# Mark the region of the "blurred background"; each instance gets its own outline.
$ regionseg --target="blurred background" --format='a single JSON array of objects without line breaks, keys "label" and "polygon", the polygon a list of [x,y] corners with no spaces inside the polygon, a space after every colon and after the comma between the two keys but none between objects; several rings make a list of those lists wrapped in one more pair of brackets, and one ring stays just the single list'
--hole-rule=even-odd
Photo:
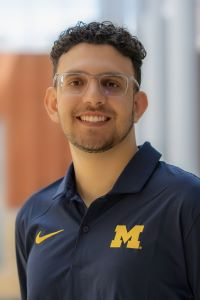
[{"label": "blurred background", "polygon": [[125,26],[142,41],[147,51],[147,57],[144,62],[142,74],[142,89],[148,94],[149,102],[149,108],[144,117],[137,126],[137,133],[138,145],[148,140],[163,154],[163,159],[200,176],[200,49],[200,0],[75,0],[71,1],[65,0],[0,0],[0,300],[20,300],[15,260],[14,237],[14,225],[16,214],[24,202],[30,194],[65,174],[70,161],[70,156],[67,143],[59,128],[48,119],[43,107],[43,99],[46,87],[50,85],[52,80],[51,66],[48,55],[54,41],[63,30],[81,20],[85,22],[99,20],[110,20],[117,24]]}]

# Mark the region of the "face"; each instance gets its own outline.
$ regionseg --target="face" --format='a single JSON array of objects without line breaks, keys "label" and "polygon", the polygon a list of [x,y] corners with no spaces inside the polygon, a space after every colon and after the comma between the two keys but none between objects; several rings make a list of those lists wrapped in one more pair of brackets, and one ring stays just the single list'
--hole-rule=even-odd
[{"label": "face", "polygon": [[[126,94],[122,96],[111,97],[102,93],[99,87],[97,79],[91,75],[87,88],[83,94],[65,94],[58,86],[54,91],[50,91],[51,96],[47,96],[47,99],[52,99],[56,102],[54,110],[57,116],[55,118],[60,124],[66,137],[71,145],[75,146],[84,151],[96,153],[106,151],[119,144],[127,138],[133,136],[131,133],[134,121],[136,89],[134,91],[134,83],[130,81],[128,87]],[[95,75],[114,72],[126,74],[128,76],[134,76],[134,72],[131,60],[124,56],[113,47],[109,45],[95,45],[82,43],[75,46],[66,53],[61,56],[59,62],[57,70],[58,74],[65,72],[83,72]]]}]

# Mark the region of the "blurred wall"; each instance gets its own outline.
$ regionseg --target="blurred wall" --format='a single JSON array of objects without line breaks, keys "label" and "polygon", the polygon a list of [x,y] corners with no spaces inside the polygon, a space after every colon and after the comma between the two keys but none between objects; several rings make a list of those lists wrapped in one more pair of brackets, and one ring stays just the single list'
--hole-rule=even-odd
[{"label": "blurred wall", "polygon": [[138,137],[149,139],[163,154],[163,159],[184,169],[197,175],[200,175],[200,127],[199,119],[200,113],[200,104],[198,90],[198,50],[196,45],[197,29],[196,31],[197,1],[193,0],[138,0],[138,33],[147,50],[147,57],[145,60],[143,70],[143,86],[149,97],[149,107],[147,112],[142,120],[138,125]]},{"label": "blurred wall", "polygon": [[0,65],[3,66],[3,71],[0,76],[0,110],[5,129],[6,165],[6,203],[10,206],[19,207],[31,193],[60,177],[64,175],[70,160],[70,156],[67,143],[58,126],[50,121],[44,109],[43,100],[45,90],[51,83],[51,66],[47,55],[8,55],[0,54]]}]

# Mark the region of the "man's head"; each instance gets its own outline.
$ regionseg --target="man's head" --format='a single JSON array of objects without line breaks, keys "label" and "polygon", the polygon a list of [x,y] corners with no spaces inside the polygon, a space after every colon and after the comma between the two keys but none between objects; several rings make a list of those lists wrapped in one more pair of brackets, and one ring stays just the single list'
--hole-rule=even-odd
[{"label": "man's head", "polygon": [[45,105],[50,118],[55,122],[59,123],[72,148],[76,147],[86,152],[95,153],[104,152],[116,146],[128,148],[135,143],[134,127],[133,123],[138,121],[144,112],[147,106],[147,96],[141,91],[139,91],[139,84],[141,80],[141,72],[140,68],[146,53],[140,42],[123,28],[115,27],[112,23],[108,22],[99,23],[94,22],[87,25],[79,22],[78,25],[65,31],[55,43],[51,52],[54,68],[54,85],[46,90]]},{"label": "man's head", "polygon": [[142,59],[144,59],[146,55],[146,51],[141,43],[136,37],[131,35],[125,28],[115,26],[110,22],[93,22],[86,24],[82,22],[78,22],[76,26],[68,28],[67,30],[62,32],[58,39],[54,43],[50,56],[53,64],[53,70],[54,74],[56,73],[60,58],[64,53],[68,52],[71,48],[80,43],[87,43],[99,45],[104,44],[110,45],[117,49],[121,54],[130,58],[134,67],[136,80],[137,80],[140,86],[141,82],[141,73]]}]

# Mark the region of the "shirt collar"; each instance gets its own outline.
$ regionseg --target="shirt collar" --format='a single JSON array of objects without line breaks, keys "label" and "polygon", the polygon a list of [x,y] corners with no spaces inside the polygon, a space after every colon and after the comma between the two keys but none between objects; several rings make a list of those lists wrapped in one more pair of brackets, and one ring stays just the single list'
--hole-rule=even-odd
[{"label": "shirt collar", "polygon": [[[160,159],[161,155],[155,148],[153,148],[149,142],[145,142],[142,146],[139,146],[139,150],[133,157],[123,171],[114,185],[112,189],[108,194],[135,193],[141,191],[145,184],[148,180],[156,167]],[[75,182],[74,169],[73,164],[71,164],[66,175],[61,182],[56,193],[55,193],[53,198],[61,197],[67,194],[68,197],[72,196],[73,198],[75,192]]]},{"label": "shirt collar", "polygon": [[64,195],[69,192],[75,191],[75,182],[74,169],[73,164],[71,164],[68,169],[67,173],[66,174],[62,180],[56,192],[53,197],[54,198],[60,197]]},{"label": "shirt collar", "polygon": [[141,191],[155,169],[160,159],[161,155],[155,148],[153,148],[149,142],[145,142],[142,146],[139,146],[139,150],[133,157],[123,171],[116,182],[109,194],[130,193],[136,193]]}]

